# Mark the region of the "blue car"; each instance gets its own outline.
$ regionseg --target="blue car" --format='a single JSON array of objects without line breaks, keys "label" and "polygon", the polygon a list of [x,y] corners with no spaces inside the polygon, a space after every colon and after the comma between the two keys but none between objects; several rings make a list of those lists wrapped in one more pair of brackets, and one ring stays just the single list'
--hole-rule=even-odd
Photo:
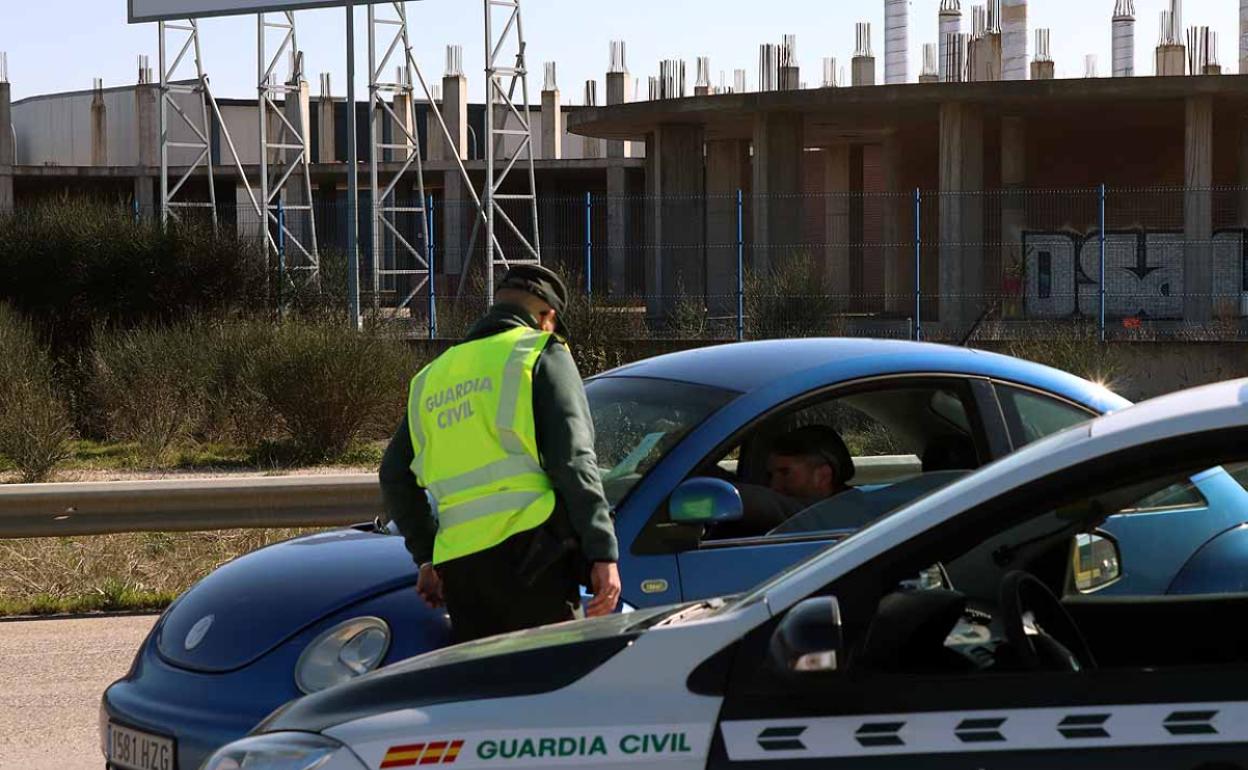
[{"label": "blue car", "polygon": [[[616,509],[625,605],[638,609],[742,592],[877,516],[1045,436],[1129,404],[1103,387],[1046,367],[986,352],[907,342],[862,340],[804,340],[749,343],[684,352],[634,364],[591,379],[587,385],[606,491]],[[184,594],[165,612],[141,647],[128,674],[105,691],[100,714],[103,746],[110,766],[138,770],[195,770],[212,751],[242,736],[283,703],[448,644],[447,617],[424,606],[415,593],[416,570],[394,528],[380,522],[277,544],[225,565]],[[1185,564],[1192,558],[1216,561],[1218,534],[1232,531],[1235,555],[1247,549],[1241,519],[1228,515],[1216,531],[1185,531],[1181,519],[1189,508],[1248,494],[1221,470],[1149,508],[1110,523],[1135,571],[1114,590],[1150,591],[1184,585]],[[777,436],[812,423],[834,428],[849,448],[856,471],[851,490],[777,525],[754,500],[766,500],[768,449]]]}]

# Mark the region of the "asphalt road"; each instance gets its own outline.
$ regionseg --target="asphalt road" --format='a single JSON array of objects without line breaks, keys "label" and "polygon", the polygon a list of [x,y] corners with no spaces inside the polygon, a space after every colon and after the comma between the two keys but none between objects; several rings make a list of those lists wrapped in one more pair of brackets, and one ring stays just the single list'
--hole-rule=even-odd
[{"label": "asphalt road", "polygon": [[100,770],[103,766],[97,727],[99,697],[107,685],[125,673],[138,646],[156,620],[155,616],[13,622],[0,622],[0,726],[0,768],[32,770]]}]

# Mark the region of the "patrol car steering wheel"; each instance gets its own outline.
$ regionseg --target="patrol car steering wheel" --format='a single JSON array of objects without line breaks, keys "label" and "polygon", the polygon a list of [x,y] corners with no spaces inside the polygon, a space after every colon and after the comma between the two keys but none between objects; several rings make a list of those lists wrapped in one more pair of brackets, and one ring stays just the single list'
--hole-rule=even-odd
[{"label": "patrol car steering wheel", "polygon": [[[1023,668],[1033,670],[1056,666],[1072,671],[1096,669],[1096,663],[1089,646],[1071,615],[1047,586],[1034,576],[1022,571],[1015,571],[1006,575],[1001,584],[999,608],[1007,642]],[[1027,629],[1028,620],[1036,633],[1028,634]]]}]

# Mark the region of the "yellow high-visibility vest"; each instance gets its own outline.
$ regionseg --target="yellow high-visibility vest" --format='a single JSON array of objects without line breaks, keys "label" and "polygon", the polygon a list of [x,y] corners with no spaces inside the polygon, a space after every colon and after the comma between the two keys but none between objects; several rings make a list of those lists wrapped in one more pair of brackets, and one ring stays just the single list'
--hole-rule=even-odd
[{"label": "yellow high-visibility vest", "polygon": [[440,564],[487,550],[520,533],[534,529],[547,521],[555,508],[555,490],[540,463],[532,403],[533,373],[537,360],[553,335],[526,328],[518,328],[456,346],[432,362],[413,379],[409,393],[408,416],[414,455],[412,471],[437,504],[438,529],[434,549],[434,564]]}]

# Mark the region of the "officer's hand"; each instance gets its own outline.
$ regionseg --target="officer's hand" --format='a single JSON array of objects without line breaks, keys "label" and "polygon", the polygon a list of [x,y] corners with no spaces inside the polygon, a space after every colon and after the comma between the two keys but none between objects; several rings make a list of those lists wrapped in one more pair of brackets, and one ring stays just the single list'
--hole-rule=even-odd
[{"label": "officer's hand", "polygon": [[608,615],[614,612],[618,605],[622,588],[617,564],[601,562],[593,565],[591,575],[591,586],[594,597],[586,606],[585,613],[587,617],[599,617]]},{"label": "officer's hand", "polygon": [[438,609],[444,606],[443,586],[441,579],[432,565],[427,564],[421,567],[416,589],[424,601],[433,609]]}]

